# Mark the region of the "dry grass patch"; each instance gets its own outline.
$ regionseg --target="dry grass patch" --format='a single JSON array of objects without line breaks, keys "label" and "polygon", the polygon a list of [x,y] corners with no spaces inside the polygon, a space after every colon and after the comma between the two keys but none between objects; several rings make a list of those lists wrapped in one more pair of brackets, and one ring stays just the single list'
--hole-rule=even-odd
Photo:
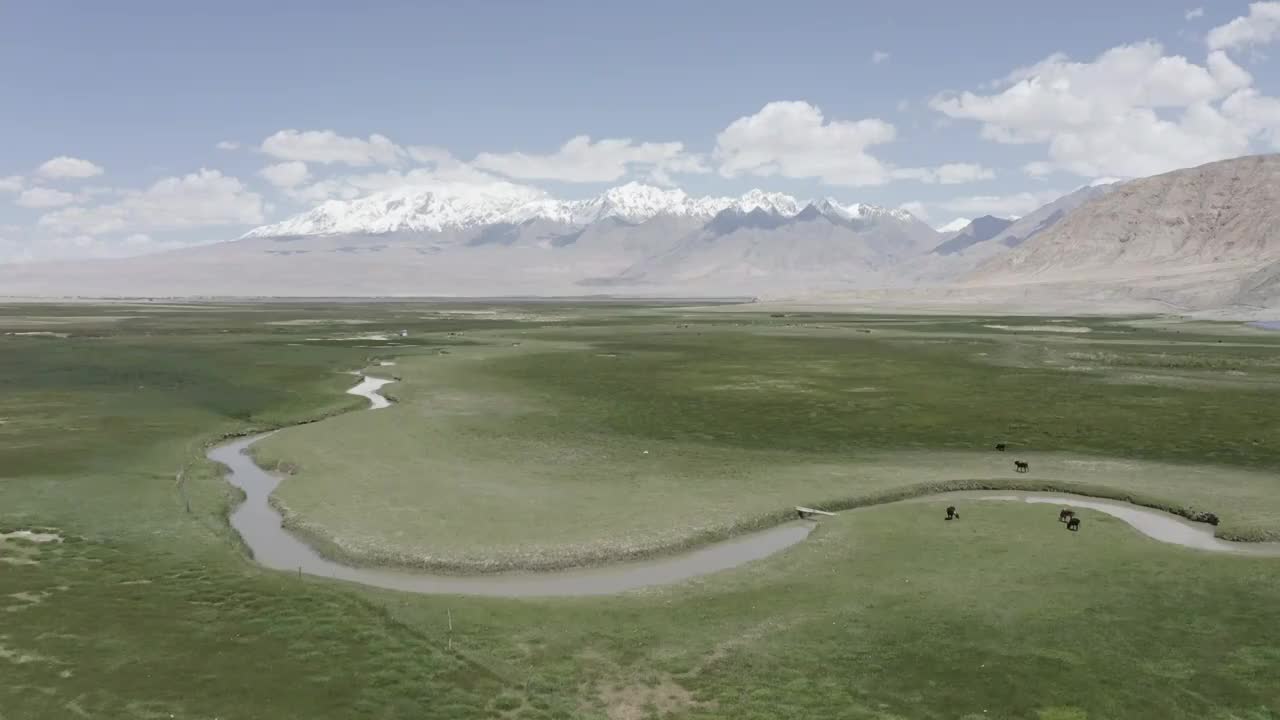
[{"label": "dry grass patch", "polygon": [[23,665],[33,663],[42,663],[59,664],[58,659],[31,652],[27,652],[7,644],[13,639],[7,635],[0,635],[0,659],[16,665]]},{"label": "dry grass patch", "polygon": [[679,717],[682,712],[705,704],[695,700],[693,694],[668,676],[664,676],[651,683],[621,684],[610,684],[598,689],[597,697],[609,720],[640,720],[652,718]]}]

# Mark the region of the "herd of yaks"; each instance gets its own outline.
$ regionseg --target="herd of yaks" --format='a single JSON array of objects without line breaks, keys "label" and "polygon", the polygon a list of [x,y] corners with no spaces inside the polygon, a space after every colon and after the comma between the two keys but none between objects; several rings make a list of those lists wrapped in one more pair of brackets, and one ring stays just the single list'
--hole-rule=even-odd
[{"label": "herd of yaks", "polygon": [[[1075,516],[1075,511],[1068,509],[1061,509],[1059,516],[1059,522],[1065,523],[1068,531],[1079,531],[1081,519]],[[810,508],[797,506],[796,511],[799,519],[808,519],[816,515],[832,515],[833,513],[818,510]],[[1029,471],[1029,462],[1014,460],[1015,472],[1025,473]],[[956,506],[948,506],[946,510],[946,520],[960,519]],[[995,444],[995,450],[1002,452],[1006,451],[1007,447],[1005,443]]]},{"label": "herd of yaks", "polygon": [[[1068,509],[1061,509],[1059,516],[1059,522],[1065,523],[1068,531],[1078,531],[1081,524],[1081,519],[1075,515],[1075,511]],[[1022,473],[1029,472],[1029,463],[1024,461],[1014,460],[1015,471]],[[946,510],[946,520],[958,519],[959,515],[955,507],[950,505]],[[995,445],[995,449],[1000,452],[1006,451],[1008,446],[1004,443],[999,443]]]},{"label": "herd of yaks", "polygon": [[[1078,531],[1081,523],[1081,519],[1075,516],[1075,511],[1068,509],[1061,509],[1059,516],[1059,522],[1066,523],[1067,530],[1074,531]],[[946,520],[950,520],[959,519],[959,514],[955,506],[948,506],[946,509]]]}]

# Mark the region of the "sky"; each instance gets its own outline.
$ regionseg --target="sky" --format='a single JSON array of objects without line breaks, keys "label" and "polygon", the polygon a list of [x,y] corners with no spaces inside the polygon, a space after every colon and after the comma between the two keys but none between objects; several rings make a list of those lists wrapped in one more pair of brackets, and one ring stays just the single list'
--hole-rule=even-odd
[{"label": "sky", "polygon": [[1280,40],[1280,2],[1131,0],[916,2],[900,0],[683,1],[474,0],[470,2],[309,0],[178,2],[171,0],[0,0],[0,263],[127,255],[237,238],[250,228],[304,211],[328,199],[348,199],[395,187],[516,182],[568,199],[586,198],[629,180],[680,188],[694,195],[738,195],[752,188],[906,208],[937,227],[959,216],[1020,215],[1086,183],[1158,173],[1240,155],[1280,151],[1280,60],[1270,58]]}]

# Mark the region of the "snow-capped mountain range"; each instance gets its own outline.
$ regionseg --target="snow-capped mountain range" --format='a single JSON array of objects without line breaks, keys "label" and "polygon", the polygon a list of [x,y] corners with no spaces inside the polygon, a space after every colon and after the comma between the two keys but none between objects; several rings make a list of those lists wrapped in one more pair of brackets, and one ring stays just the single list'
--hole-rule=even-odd
[{"label": "snow-capped mountain range", "polygon": [[[527,186],[504,182],[400,188],[348,201],[329,201],[308,212],[254,230],[236,240],[103,264],[64,264],[48,271],[81,294],[228,295],[571,295],[585,293],[691,295],[789,295],[850,288],[935,283],[955,277],[1015,243],[974,242],[947,254],[931,253],[947,238],[905,210],[824,198],[805,202],[786,194],[754,190],[739,197],[693,197],[684,191],[629,183],[584,200],[562,200]],[[10,288],[46,282],[28,269],[8,277],[0,267],[0,285]],[[1059,212],[1033,230],[1037,233],[1058,219]]]},{"label": "snow-capped mountain range", "polygon": [[1280,308],[1280,174],[1280,155],[1245,157],[1132,181],[1079,188],[1015,220],[983,215],[953,233],[941,233],[905,211],[825,199],[803,202],[787,195],[756,190],[737,198],[691,197],[683,191],[628,183],[589,199],[566,201],[516,184],[466,185],[400,189],[345,202],[330,202],[297,217],[252,231],[241,239],[134,258],[0,267],[0,288],[10,295],[72,294],[89,297],[241,296],[320,297],[397,296],[542,296],[607,295],[809,297],[867,291],[873,299],[889,293],[913,303],[977,301],[1001,308],[1050,307],[1096,307],[1116,300],[1117,307]]},{"label": "snow-capped mountain range", "polygon": [[1051,306],[1116,307],[1280,307],[1280,224],[1280,154],[1223,161],[1129,182],[1082,187],[1020,218],[975,218],[953,233],[941,233],[904,211],[826,199],[802,201],[781,193],[751,191],[740,197],[691,197],[683,191],[627,183],[587,200],[565,201],[513,183],[409,188],[325,205],[235,240],[136,258],[55,264],[0,266],[0,288],[11,295],[164,296],[561,296],[594,295],[813,297],[866,293],[873,305],[885,296],[930,304],[973,300],[1000,307]]},{"label": "snow-capped mountain range", "polygon": [[353,234],[382,234],[398,232],[435,232],[501,224],[518,224],[537,219],[573,226],[586,226],[609,218],[635,225],[661,216],[708,220],[729,209],[748,214],[757,210],[783,218],[795,217],[811,204],[817,211],[847,220],[887,217],[908,222],[913,217],[906,211],[856,203],[845,206],[829,198],[807,203],[782,193],[753,190],[739,197],[693,197],[679,189],[665,189],[633,182],[609,189],[598,196],[584,200],[561,201],[541,191],[521,185],[500,182],[484,185],[451,185],[398,189],[348,201],[330,200],[308,212],[250,231],[243,238],[296,237]]}]

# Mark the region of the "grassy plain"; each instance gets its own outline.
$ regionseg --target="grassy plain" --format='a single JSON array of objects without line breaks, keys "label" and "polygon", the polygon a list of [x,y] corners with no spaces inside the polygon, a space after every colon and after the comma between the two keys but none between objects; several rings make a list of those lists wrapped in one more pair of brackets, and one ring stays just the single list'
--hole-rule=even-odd
[{"label": "grassy plain", "polygon": [[[199,449],[219,436],[317,418],[362,406],[343,371],[394,358],[403,408],[450,409],[444,418],[476,433],[459,462],[495,435],[526,443],[551,437],[549,455],[524,456],[526,465],[585,462],[558,449],[583,436],[709,477],[711,499],[738,476],[750,484],[724,506],[768,493],[768,476],[711,471],[741,453],[780,468],[777,458],[857,456],[873,451],[958,462],[999,432],[1011,443],[1069,459],[1218,464],[1222,470],[1164,491],[1159,471],[1142,477],[1155,493],[1191,504],[1193,486],[1219,504],[1241,495],[1259,507],[1243,527],[1274,528],[1276,416],[1273,385],[1278,336],[1123,328],[1104,321],[1071,319],[1096,329],[1087,336],[983,329],[1004,319],[725,316],[647,308],[357,305],[17,306],[0,308],[0,532],[43,527],[65,541],[0,540],[0,719],[55,718],[791,718],[1170,718],[1272,720],[1280,713],[1280,565],[1276,560],[1219,556],[1157,544],[1107,516],[1086,513],[1087,533],[1064,533],[1049,507],[974,503],[960,523],[943,523],[933,503],[860,509],[824,523],[810,540],[768,560],[679,586],[602,599],[505,601],[404,595],[264,571],[248,560],[224,521],[235,498]],[[478,385],[428,383],[441,361],[471,363]],[[808,392],[766,383],[760,390],[709,389],[789,376],[816,385]],[[334,416],[305,430],[394,415],[394,410]],[[320,445],[298,461],[297,482],[319,474]],[[592,365],[597,352],[631,363],[626,373]],[[401,439],[387,435],[381,461],[395,467]],[[890,399],[865,390],[828,397],[829,389],[892,386]],[[173,477],[186,464],[189,514]],[[761,509],[795,496],[788,488],[761,502]],[[634,515],[660,511],[657,499],[631,508]],[[979,401],[988,391],[1017,402]],[[535,493],[508,502],[535,507]],[[1069,354],[1106,352],[1097,362]],[[375,491],[354,484],[348,498]]]},{"label": "grassy plain", "polygon": [[[562,566],[649,555],[777,521],[795,504],[840,509],[916,492],[977,487],[1060,488],[1135,499],[1159,507],[1217,513],[1226,538],[1280,539],[1280,482],[1273,470],[1280,436],[1278,339],[1261,332],[1228,337],[1143,330],[1110,321],[1025,319],[1026,333],[1010,320],[737,316],[717,322],[672,320],[466,332],[469,343],[441,354],[401,358],[394,367],[370,369],[400,379],[385,391],[399,401],[393,408],[286,430],[257,445],[262,464],[291,469],[276,496],[295,527],[332,555],[354,561],[470,570]],[[1032,474],[1014,474],[1014,457],[1032,462]],[[1008,442],[1012,453],[993,453],[995,442]]]}]

